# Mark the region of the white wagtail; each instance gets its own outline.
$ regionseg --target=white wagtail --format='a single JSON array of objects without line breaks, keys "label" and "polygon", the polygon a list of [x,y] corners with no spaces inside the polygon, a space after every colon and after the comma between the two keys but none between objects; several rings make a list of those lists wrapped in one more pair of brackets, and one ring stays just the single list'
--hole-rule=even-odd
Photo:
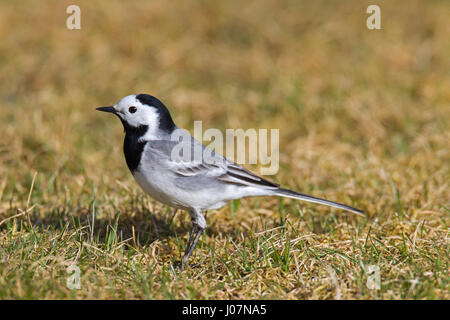
[{"label": "white wagtail", "polygon": [[235,163],[216,153],[188,134],[189,142],[193,149],[198,148],[204,153],[205,149],[214,161],[196,158],[193,154],[186,159],[173,159],[173,150],[179,143],[179,137],[174,138],[175,133],[181,130],[175,124],[166,106],[159,99],[147,94],[128,95],[113,106],[101,107],[96,110],[113,113],[118,116],[123,125],[125,133],[123,148],[127,165],[135,179],[142,189],[153,198],[169,206],[189,212],[193,226],[182,261],[182,266],[186,264],[194,249],[199,238],[207,225],[203,213],[212,209],[217,209],[223,206],[229,201],[246,197],[261,196],[279,196],[303,200],[338,208],[359,214],[364,214],[361,210],[345,205],[282,188],[278,185],[254,174]]}]

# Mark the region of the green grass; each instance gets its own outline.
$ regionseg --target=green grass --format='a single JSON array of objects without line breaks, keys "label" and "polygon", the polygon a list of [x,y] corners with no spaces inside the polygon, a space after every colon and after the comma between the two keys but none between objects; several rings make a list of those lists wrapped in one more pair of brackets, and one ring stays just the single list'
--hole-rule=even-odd
[{"label": "green grass", "polygon": [[[430,299],[449,299],[449,208],[450,74],[449,5],[444,1],[379,2],[382,12],[382,30],[370,31],[365,28],[367,2],[316,1],[306,2],[265,0],[243,5],[237,2],[135,2],[81,3],[83,29],[70,32],[65,27],[67,1],[0,3],[0,177],[0,299]],[[126,167],[122,152],[123,131],[118,120],[95,112],[95,107],[112,104],[129,93],[151,93],[166,102],[178,126],[193,129],[193,120],[203,120],[203,128],[280,128],[280,173],[267,178],[295,190],[357,207],[367,212],[367,219],[326,207],[285,199],[270,198],[244,199],[207,214],[208,227],[191,259],[192,268],[182,271],[174,268],[184,251],[191,225],[187,213],[176,213],[142,193]],[[81,272],[81,288],[73,291],[66,286],[68,266],[77,265]],[[366,272],[371,264],[380,268],[380,290],[368,289]],[[247,167],[257,173],[259,166]]]}]

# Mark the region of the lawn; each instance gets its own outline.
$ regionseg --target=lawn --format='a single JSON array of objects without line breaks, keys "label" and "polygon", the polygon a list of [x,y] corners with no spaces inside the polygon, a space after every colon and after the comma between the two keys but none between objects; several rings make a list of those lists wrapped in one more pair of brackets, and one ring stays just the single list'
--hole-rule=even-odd
[{"label": "lawn", "polygon": [[[381,30],[366,29],[366,7],[374,1],[183,1],[130,1],[78,2],[81,9],[81,30],[66,29],[66,7],[74,1],[0,1],[0,299],[449,299],[450,63],[450,3],[446,1],[375,1],[381,7]],[[123,130],[119,120],[95,111],[96,107],[114,104],[122,97],[134,93],[150,93],[161,99],[168,107],[177,125],[192,131],[195,120],[203,120],[203,128],[279,129],[279,172],[266,178],[288,188],[360,208],[368,214],[366,218],[323,206],[280,198],[254,198],[237,201],[207,214],[208,227],[191,259],[192,267],[182,271],[173,267],[182,257],[191,227],[189,216],[158,203],[140,190],[127,168],[122,152]],[[79,273],[79,290],[66,283]],[[246,165],[257,174],[261,165]],[[379,276],[379,287],[372,282]]]}]

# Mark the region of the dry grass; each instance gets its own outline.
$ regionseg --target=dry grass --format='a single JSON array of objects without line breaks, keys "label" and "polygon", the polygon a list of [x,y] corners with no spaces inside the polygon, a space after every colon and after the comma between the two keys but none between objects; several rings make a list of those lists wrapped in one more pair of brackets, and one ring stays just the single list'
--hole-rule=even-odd
[{"label": "dry grass", "polygon": [[[449,299],[449,197],[450,7],[447,1],[377,1],[382,9],[382,31],[369,31],[365,27],[367,1],[268,1],[249,2],[178,1],[126,2],[82,2],[82,31],[68,31],[65,27],[67,1],[36,1],[0,2],[0,129],[0,298],[95,298],[340,299]],[[111,104],[129,93],[150,92],[167,103],[179,127],[192,128],[193,120],[203,120],[203,128],[280,128],[280,173],[272,179],[293,189],[356,206],[368,212],[368,220],[320,206],[279,199],[246,199],[207,215],[209,227],[192,259],[202,267],[179,272],[171,267],[182,255],[190,227],[187,215],[178,213],[172,221],[170,210],[143,194],[128,173],[121,151],[122,129],[119,121],[95,112],[94,107]],[[82,269],[81,290],[66,289],[66,267],[74,263]],[[381,290],[367,289],[364,267],[373,264],[380,267]],[[32,194],[30,190],[34,173],[38,172]]]}]

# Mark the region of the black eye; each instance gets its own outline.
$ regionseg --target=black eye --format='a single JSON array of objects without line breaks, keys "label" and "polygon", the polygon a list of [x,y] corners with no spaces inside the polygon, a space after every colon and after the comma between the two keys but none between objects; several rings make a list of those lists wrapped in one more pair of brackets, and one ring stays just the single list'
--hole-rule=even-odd
[{"label": "black eye", "polygon": [[132,107],[129,107],[129,112],[131,113],[135,113],[137,110],[138,109],[134,106],[130,106]]}]

